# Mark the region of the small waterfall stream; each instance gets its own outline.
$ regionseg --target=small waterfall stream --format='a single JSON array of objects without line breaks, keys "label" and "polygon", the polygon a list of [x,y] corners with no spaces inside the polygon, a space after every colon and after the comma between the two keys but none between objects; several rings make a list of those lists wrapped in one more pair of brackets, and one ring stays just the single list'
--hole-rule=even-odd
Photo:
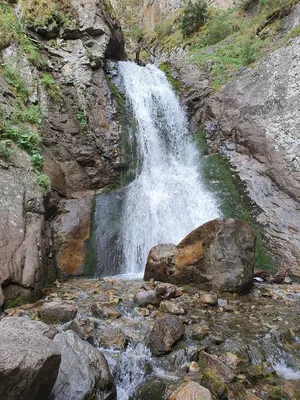
[{"label": "small waterfall stream", "polygon": [[[188,123],[184,112],[164,73],[152,64],[142,67],[130,62],[118,62],[118,69],[119,76],[126,98],[127,105],[131,110],[137,126],[134,139],[137,147],[137,165],[135,179],[122,190],[122,201],[119,200],[118,211],[119,216],[117,226],[115,224],[116,218],[111,218],[114,222],[114,227],[111,231],[107,225],[97,240],[103,244],[98,259],[98,264],[106,265],[104,269],[100,266],[101,273],[111,274],[116,272],[115,264],[119,262],[118,273],[129,274],[143,273],[148,253],[152,247],[160,243],[177,243],[196,227],[219,216],[218,206],[215,199],[204,187],[199,174],[200,156],[192,140],[188,130]],[[114,238],[113,253],[112,257],[114,265],[110,270],[109,253],[109,239],[102,240],[110,232]],[[112,199],[105,199],[105,203],[111,203]],[[106,207],[107,215],[112,214]],[[101,214],[98,220],[101,226]],[[101,208],[101,198],[98,206]]]}]

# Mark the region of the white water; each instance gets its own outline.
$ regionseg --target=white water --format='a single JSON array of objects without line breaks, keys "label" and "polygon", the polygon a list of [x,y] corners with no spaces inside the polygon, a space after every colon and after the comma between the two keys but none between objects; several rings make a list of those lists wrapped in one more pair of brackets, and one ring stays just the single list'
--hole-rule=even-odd
[{"label": "white water", "polygon": [[121,224],[122,228],[121,234],[125,261],[122,269],[123,273],[138,273],[144,270],[148,253],[153,246],[162,243],[172,243],[176,244],[195,228],[207,221],[215,218],[220,215],[215,199],[204,187],[199,174],[200,156],[190,137],[187,120],[178,100],[163,72],[153,65],[142,67],[130,62],[119,62],[119,72],[122,77],[127,99],[131,107],[137,123],[136,139],[138,150],[138,165],[136,178],[128,187]]}]

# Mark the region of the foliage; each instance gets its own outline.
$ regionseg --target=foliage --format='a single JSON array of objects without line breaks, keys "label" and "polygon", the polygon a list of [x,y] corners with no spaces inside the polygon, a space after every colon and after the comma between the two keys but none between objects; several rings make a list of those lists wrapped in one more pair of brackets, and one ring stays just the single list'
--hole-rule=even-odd
[{"label": "foliage", "polygon": [[47,73],[43,73],[41,77],[41,82],[45,89],[50,99],[57,103],[60,103],[62,98],[62,94],[60,88],[56,83],[52,75],[51,75]]},{"label": "foliage", "polygon": [[166,62],[161,64],[160,64],[159,68],[164,72],[166,76],[174,91],[177,93],[181,91],[181,85],[180,81],[174,78],[170,69],[170,65]]},{"label": "foliage", "polygon": [[84,112],[82,111],[78,111],[76,115],[76,117],[80,124],[83,130],[84,128],[84,130],[88,127],[88,123],[87,118]]},{"label": "foliage", "polygon": [[4,159],[8,159],[14,154],[13,143],[11,140],[0,140],[0,157]]},{"label": "foliage", "polygon": [[184,10],[181,21],[181,25],[180,25],[183,37],[188,37],[197,31],[198,31],[200,27],[204,24],[208,17],[208,5],[206,0],[197,0],[193,2],[189,0],[187,5]]},{"label": "foliage", "polygon": [[5,48],[10,45],[11,41],[15,41],[15,42],[20,44],[28,59],[30,61],[35,65],[40,66],[42,63],[39,53],[36,47],[26,34],[25,30],[20,23],[16,17],[14,11],[13,7],[3,1],[0,1],[0,50]]},{"label": "foliage", "polygon": [[2,70],[5,77],[8,83],[13,89],[14,92],[16,96],[26,103],[30,94],[30,91],[26,85],[23,79],[17,70],[10,65],[8,64],[2,64]]},{"label": "foliage", "polygon": [[39,27],[52,25],[53,26],[58,26],[58,27],[63,25],[72,26],[76,24],[76,14],[73,8],[70,0],[53,0],[49,1],[45,0],[23,0],[22,5],[24,16],[24,20],[25,24],[29,25],[35,28]]}]

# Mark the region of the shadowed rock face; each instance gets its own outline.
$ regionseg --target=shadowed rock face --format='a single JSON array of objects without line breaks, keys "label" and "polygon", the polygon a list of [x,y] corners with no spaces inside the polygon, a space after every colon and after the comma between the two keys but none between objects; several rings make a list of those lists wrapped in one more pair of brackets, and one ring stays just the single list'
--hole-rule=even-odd
[{"label": "shadowed rock face", "polygon": [[251,287],[253,278],[254,262],[255,233],[253,229],[247,222],[228,219],[217,219],[207,223],[196,229],[188,235],[175,247],[168,245],[160,245],[155,247],[150,251],[147,262],[144,278],[146,280],[150,279],[167,281],[177,284],[193,283],[203,289],[211,289],[215,288],[222,291],[235,292],[241,292],[245,291]]},{"label": "shadowed rock face", "polygon": [[3,399],[12,400],[23,400],[30,399],[34,400],[47,399],[56,380],[61,359],[61,356],[56,345],[51,340],[46,337],[49,327],[41,322],[37,321],[31,321],[21,318],[4,318],[0,323],[0,385],[1,395]]}]

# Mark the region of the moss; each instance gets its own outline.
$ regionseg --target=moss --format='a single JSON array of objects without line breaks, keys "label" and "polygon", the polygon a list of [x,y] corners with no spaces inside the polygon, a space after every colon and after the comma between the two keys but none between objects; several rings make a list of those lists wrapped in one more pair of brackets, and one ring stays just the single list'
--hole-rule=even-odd
[{"label": "moss", "polygon": [[216,377],[210,370],[208,370],[202,375],[201,380],[201,385],[202,385],[208,389],[219,399],[227,398],[228,388],[226,384],[221,380]]},{"label": "moss", "polygon": [[255,220],[256,210],[253,204],[248,197],[244,185],[241,181],[236,170],[233,168],[228,159],[219,153],[208,154],[209,148],[206,139],[204,130],[200,129],[193,137],[202,157],[201,162],[201,173],[204,183],[211,192],[215,193],[219,201],[219,206],[222,213],[225,217],[243,220],[247,221],[252,225],[256,232],[257,240],[256,238],[255,258],[254,262],[255,268],[263,268],[269,270],[274,270],[275,268],[273,261],[266,251],[264,244],[260,226]]},{"label": "moss", "polygon": [[182,86],[179,80],[175,79],[173,76],[169,63],[165,62],[165,63],[160,64],[159,68],[164,72],[170,84],[175,92],[178,93],[182,90]]},{"label": "moss", "polygon": [[291,400],[290,396],[281,388],[278,386],[276,386],[269,391],[268,395],[268,399],[277,400]]},{"label": "moss", "polygon": [[25,301],[23,297],[19,296],[14,299],[5,301],[4,306],[3,304],[4,311],[5,309],[14,308],[21,305],[21,304],[25,303]]},{"label": "moss", "polygon": [[48,73],[43,73],[41,76],[41,82],[46,92],[50,98],[52,100],[59,105],[62,101],[62,93],[60,88],[57,84],[53,76]]},{"label": "moss", "polygon": [[288,35],[287,37],[288,39],[298,37],[296,36],[300,36],[300,25],[299,25],[293,29]]},{"label": "moss", "polygon": [[248,370],[248,378],[251,382],[255,383],[259,381],[266,381],[273,384],[275,381],[275,372],[270,371],[269,365],[265,365],[267,364],[263,362],[262,363],[251,365]]}]

